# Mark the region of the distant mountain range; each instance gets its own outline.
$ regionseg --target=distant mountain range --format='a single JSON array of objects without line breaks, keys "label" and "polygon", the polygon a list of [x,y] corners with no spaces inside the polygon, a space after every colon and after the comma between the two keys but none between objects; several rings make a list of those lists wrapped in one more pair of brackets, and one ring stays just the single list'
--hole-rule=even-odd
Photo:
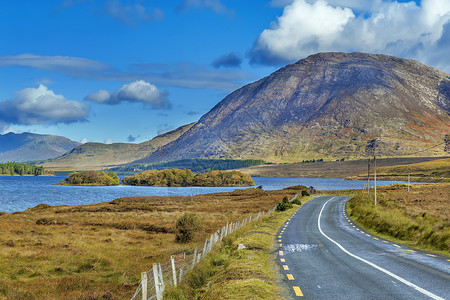
[{"label": "distant mountain range", "polygon": [[18,134],[12,133],[8,133],[0,136],[0,162],[6,162],[11,161],[22,162],[36,160],[43,160],[57,157],[71,150],[81,144],[61,136],[49,135],[44,135],[29,133],[24,133]]},{"label": "distant mountain range", "polygon": [[206,114],[188,131],[179,138],[156,151],[146,158],[145,162],[169,161],[192,158],[227,158],[240,159],[257,158],[272,162],[291,162],[311,159],[356,158],[363,157],[369,152],[376,152],[378,156],[433,155],[444,155],[445,138],[450,132],[450,75],[415,61],[390,56],[359,53],[319,53],[282,68],[269,76],[241,88],[231,93]]},{"label": "distant mountain range", "polygon": [[133,162],[146,157],[159,148],[178,138],[193,126],[196,123],[192,123],[180,127],[174,130],[157,136],[151,140],[139,144],[123,143],[104,144],[100,143],[86,143],[78,146],[61,156],[43,163],[44,167],[56,170],[76,170],[99,169]]}]

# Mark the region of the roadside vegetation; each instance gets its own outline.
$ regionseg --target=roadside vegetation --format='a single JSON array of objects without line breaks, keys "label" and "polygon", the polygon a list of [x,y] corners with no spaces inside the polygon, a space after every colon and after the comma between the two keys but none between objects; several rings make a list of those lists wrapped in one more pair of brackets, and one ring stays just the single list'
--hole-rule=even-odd
[{"label": "roadside vegetation", "polygon": [[359,193],[350,200],[348,204],[349,214],[358,225],[381,236],[417,249],[439,253],[450,256],[450,212],[449,208],[450,190],[450,182],[434,185],[411,185],[409,193],[407,185],[397,185],[378,187],[377,192],[377,203],[375,207],[373,193],[368,197],[366,193]]},{"label": "roadside vegetation", "polygon": [[39,176],[48,175],[50,176],[54,174],[52,171],[47,170],[42,167],[37,166],[23,163],[9,162],[7,163],[0,163],[0,175],[12,176],[16,175],[25,176]]},{"label": "roadside vegetation", "polygon": [[99,186],[107,186],[118,185],[120,182],[119,178],[117,174],[111,171],[107,174],[104,172],[88,171],[83,172],[77,172],[73,173],[68,177],[63,180],[58,184],[63,185],[78,185]]},{"label": "roadside vegetation", "polygon": [[206,173],[202,173],[194,174],[191,170],[187,169],[182,170],[178,169],[166,169],[161,171],[155,170],[150,170],[128,177],[123,177],[122,182],[127,185],[146,186],[160,186],[177,187],[198,186],[209,187],[232,186],[252,186],[256,184],[249,175],[236,171],[217,171],[217,170]]},{"label": "roadside vegetation", "polygon": [[[24,212],[10,213],[0,213],[0,293],[0,299],[130,299],[139,283],[141,272],[151,269],[153,263],[168,261],[171,255],[187,251],[202,243],[215,231],[229,222],[235,222],[272,208],[286,196],[291,198],[302,190],[288,189],[277,191],[266,191],[254,188],[226,193],[203,195],[188,197],[139,197],[121,198],[108,202],[79,206],[52,206],[41,204]],[[280,226],[277,222],[270,231],[264,227],[256,228],[241,241],[237,239],[227,243],[230,254],[224,253],[224,258],[231,257],[231,261],[226,263],[227,272],[222,273],[223,279],[217,278],[217,283],[211,284],[211,293],[219,294],[221,289],[231,289],[235,293],[247,291],[250,282],[239,280],[253,268],[246,263],[257,261],[262,262],[269,258],[259,258],[261,253],[270,257],[270,251],[258,251],[259,243],[263,240],[273,241],[273,234]],[[195,229],[191,240],[183,243],[176,240],[176,223],[187,213],[195,215]],[[234,251],[236,242],[244,243],[248,250],[238,252]],[[232,281],[233,286],[221,285],[222,280]],[[221,261],[220,255],[215,263],[220,269]],[[257,231],[268,231],[271,235]],[[270,269],[262,264],[264,270]],[[251,255],[255,260],[246,258]],[[256,279],[259,271],[254,272]],[[188,219],[187,225],[193,225]],[[270,281],[265,278],[264,284]],[[286,211],[286,217],[291,212]]]},{"label": "roadside vegetation", "polygon": [[[188,273],[183,281],[177,288],[171,287],[165,291],[165,299],[271,299],[285,299],[279,286],[277,274],[278,267],[273,256],[275,237],[279,229],[285,221],[290,216],[298,209],[300,205],[294,204],[291,208],[283,211],[277,211],[255,222],[248,225],[227,237],[215,247],[211,253],[190,273]],[[237,250],[240,243],[246,248]]]}]

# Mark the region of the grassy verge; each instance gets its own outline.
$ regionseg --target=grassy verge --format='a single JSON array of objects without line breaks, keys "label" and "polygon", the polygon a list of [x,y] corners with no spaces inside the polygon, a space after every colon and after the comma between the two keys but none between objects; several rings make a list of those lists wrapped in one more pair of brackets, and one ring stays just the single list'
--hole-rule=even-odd
[{"label": "grassy verge", "polygon": [[395,185],[378,188],[377,199],[378,205],[374,206],[373,193],[370,198],[364,193],[357,193],[348,203],[348,213],[357,224],[368,231],[388,240],[401,243],[413,248],[437,253],[450,256],[450,212],[448,207],[450,184],[449,183],[434,185],[411,186],[409,194],[406,185]]},{"label": "grassy verge", "polygon": [[[288,217],[292,215],[300,206],[294,204],[293,208],[283,212],[275,212],[254,223],[250,224],[226,238],[188,275],[179,287],[166,290],[164,299],[280,299],[284,298],[277,282],[277,267],[273,253],[275,248],[275,237],[279,229]],[[243,244],[247,248],[237,250],[239,244]],[[303,203],[311,197],[305,197],[301,199]]]}]

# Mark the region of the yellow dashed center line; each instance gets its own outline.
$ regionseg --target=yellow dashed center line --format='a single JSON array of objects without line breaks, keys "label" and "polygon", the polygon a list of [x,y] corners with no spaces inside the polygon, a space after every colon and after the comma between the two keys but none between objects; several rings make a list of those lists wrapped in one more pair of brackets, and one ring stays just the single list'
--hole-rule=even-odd
[{"label": "yellow dashed center line", "polygon": [[379,240],[379,238],[373,237],[374,239]]},{"label": "yellow dashed center line", "polygon": [[431,257],[438,257],[436,255],[430,254],[424,254]]},{"label": "yellow dashed center line", "polygon": [[366,236],[370,237],[372,235],[366,234]]},{"label": "yellow dashed center line", "polygon": [[401,248],[399,245],[396,244],[392,244],[396,247]]},{"label": "yellow dashed center line", "polygon": [[282,247],[282,244],[280,242],[279,247]]},{"label": "yellow dashed center line", "polygon": [[285,259],[284,258],[280,258],[280,262],[285,262]]},{"label": "yellow dashed center line", "polygon": [[289,281],[290,280],[294,280],[294,278],[292,274],[286,274]]},{"label": "yellow dashed center line", "polygon": [[289,267],[287,265],[283,265],[283,269],[285,270],[289,270]]},{"label": "yellow dashed center line", "polygon": [[415,253],[417,251],[411,250],[407,250],[405,251],[414,252]]},{"label": "yellow dashed center line", "polygon": [[281,249],[279,252],[280,257],[281,256],[283,256],[283,251]]},{"label": "yellow dashed center line", "polygon": [[303,296],[303,294],[300,288],[301,287],[295,286],[293,286],[294,292],[296,296]]},{"label": "yellow dashed center line", "polygon": [[387,241],[382,241],[385,243],[390,243]]},{"label": "yellow dashed center line", "polygon": [[282,241],[283,240],[279,239],[278,242],[281,243]]}]

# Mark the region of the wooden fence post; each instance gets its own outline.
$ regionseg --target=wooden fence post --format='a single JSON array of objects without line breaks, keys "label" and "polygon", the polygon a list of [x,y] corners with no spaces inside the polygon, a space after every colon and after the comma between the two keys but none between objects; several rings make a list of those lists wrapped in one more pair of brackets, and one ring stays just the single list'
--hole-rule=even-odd
[{"label": "wooden fence post", "polygon": [[142,289],[141,290],[142,300],[147,300],[147,283],[148,279],[147,278],[147,274],[146,272],[142,272],[141,275],[141,285]]},{"label": "wooden fence post", "polygon": [[153,272],[155,288],[156,296],[157,300],[162,300],[160,289],[159,276],[158,272],[159,273],[157,264],[155,262],[153,265]]},{"label": "wooden fence post", "polygon": [[171,261],[172,271],[173,279],[173,283],[176,288],[177,285],[177,276],[176,272],[175,263],[173,256],[171,256]]}]

